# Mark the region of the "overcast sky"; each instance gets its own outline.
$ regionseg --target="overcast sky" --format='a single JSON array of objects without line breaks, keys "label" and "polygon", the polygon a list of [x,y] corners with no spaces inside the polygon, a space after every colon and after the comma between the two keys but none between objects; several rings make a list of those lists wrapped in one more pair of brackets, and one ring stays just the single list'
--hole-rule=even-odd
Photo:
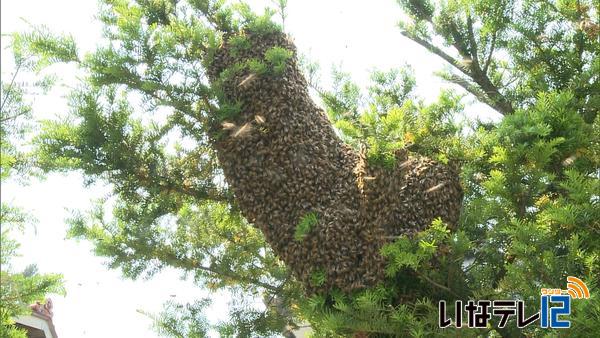
[{"label": "overcast sky", "polygon": [[[19,239],[22,243],[20,258],[15,263],[19,267],[35,262],[43,273],[52,272],[65,274],[67,297],[53,296],[55,316],[54,322],[60,338],[101,337],[157,337],[150,327],[150,321],[135,310],[140,309],[150,312],[159,312],[163,302],[173,298],[183,303],[207,295],[189,282],[180,280],[178,271],[166,271],[147,281],[124,280],[118,271],[107,269],[102,258],[94,257],[90,243],[65,240],[66,227],[64,220],[70,215],[69,210],[88,210],[93,199],[105,196],[110,191],[101,185],[84,187],[81,175],[72,173],[65,175],[52,174],[43,181],[32,180],[27,187],[11,182],[2,185],[1,200],[24,208],[38,219],[36,227],[30,227]],[[401,36],[396,25],[403,14],[394,0],[361,1],[349,0],[290,0],[286,29],[294,38],[299,51],[320,64],[325,85],[332,65],[341,65],[343,70],[350,72],[358,84],[365,86],[371,70],[398,67],[406,63],[414,67],[417,79],[417,93],[429,101],[437,97],[443,83],[433,75],[434,71],[442,69],[443,65],[438,59]],[[82,53],[93,51],[100,37],[100,27],[94,16],[96,12],[96,0],[1,0],[1,33],[27,30],[28,22],[33,25],[46,24],[53,32],[73,34]],[[53,116],[67,111],[61,91],[54,91],[50,97],[37,98],[34,106],[36,118]],[[223,295],[213,295],[216,302],[210,312],[212,319],[223,318],[227,309]],[[6,49],[7,39],[2,37],[2,79],[12,72],[11,56]],[[68,83],[75,76],[72,69],[66,68],[59,73]],[[486,107],[477,106],[471,112],[488,116]],[[255,8],[260,8],[270,1],[248,1]]]}]

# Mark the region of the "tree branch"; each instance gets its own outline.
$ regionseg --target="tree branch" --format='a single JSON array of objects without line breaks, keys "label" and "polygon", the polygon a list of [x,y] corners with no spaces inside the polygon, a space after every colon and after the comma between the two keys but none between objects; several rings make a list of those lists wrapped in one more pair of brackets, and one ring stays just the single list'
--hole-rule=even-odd
[{"label": "tree branch", "polygon": [[468,16],[467,24],[470,28],[468,33],[470,41],[471,48],[467,50],[464,43],[458,40],[462,38],[454,24],[451,28],[453,37],[455,41],[453,45],[458,51],[461,56],[472,59],[469,69],[468,68],[436,46],[425,40],[413,34],[404,31],[400,33],[424,47],[429,51],[437,55],[453,66],[464,74],[469,77],[480,87],[479,90],[475,90],[476,87],[471,84],[465,86],[465,80],[455,75],[452,76],[462,80],[454,82],[460,85],[479,99],[503,115],[513,114],[514,110],[511,103],[507,101],[497,88],[480,68],[477,53],[477,48],[472,27],[472,23]]},{"label": "tree branch", "polygon": [[196,265],[195,268],[217,275],[221,277],[223,276],[243,283],[252,284],[262,287],[273,292],[280,292],[279,287],[275,286],[269,284],[253,278],[242,276],[230,270],[228,271],[221,271],[208,267],[200,265]]},{"label": "tree branch", "polygon": [[261,287],[275,293],[281,291],[280,287],[263,282],[255,278],[240,275],[230,269],[221,271],[210,266],[201,265],[197,260],[177,257],[171,252],[166,252],[162,250],[156,253],[156,256],[162,261],[169,263],[172,267],[179,268],[186,270],[192,270],[197,269],[216,275],[222,279],[223,277],[231,279],[242,283],[251,284]]},{"label": "tree branch", "polygon": [[473,25],[472,19],[470,13],[467,16],[467,32],[469,43],[469,48],[472,60],[472,68],[474,69],[473,73],[481,72],[478,55],[477,48],[477,43],[474,36]]},{"label": "tree branch", "polygon": [[457,298],[458,300],[460,297],[460,295],[459,295],[455,292],[446,286],[443,285],[436,282],[425,275],[417,271],[415,271],[418,277],[422,278],[423,279],[428,282],[434,286],[443,290],[451,294]]},{"label": "tree branch", "polygon": [[492,38],[492,40],[490,46],[490,51],[484,65],[483,72],[485,74],[487,74],[488,70],[492,60],[493,53],[495,48],[497,35],[497,31],[494,31]]},{"label": "tree branch", "polygon": [[472,77],[471,73],[463,64],[452,57],[436,46],[435,46],[428,41],[406,31],[402,31],[401,34],[425,48],[429,51],[442,58],[448,63],[453,66],[467,76]]},{"label": "tree branch", "polygon": [[[4,112],[4,107],[7,101],[8,101],[9,95],[12,90],[15,80],[20,69],[22,65],[22,62],[19,62],[15,71],[12,77],[10,84],[9,84],[3,99],[0,105],[0,113]],[[3,118],[2,121],[3,122],[10,119],[11,118]]]},{"label": "tree branch", "polygon": [[456,84],[460,86],[468,92],[473,95],[479,100],[492,108],[497,111],[503,114],[502,111],[503,108],[496,103],[493,102],[490,98],[485,92],[481,90],[481,88],[475,85],[468,80],[455,74],[449,74],[441,76],[446,80],[452,83]]}]

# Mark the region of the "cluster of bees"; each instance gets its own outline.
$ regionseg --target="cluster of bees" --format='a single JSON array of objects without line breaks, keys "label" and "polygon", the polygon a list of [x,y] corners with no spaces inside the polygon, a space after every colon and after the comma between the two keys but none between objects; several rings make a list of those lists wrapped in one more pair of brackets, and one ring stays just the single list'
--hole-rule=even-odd
[{"label": "cluster of bees", "polygon": [[[362,156],[339,139],[326,115],[310,98],[306,81],[298,67],[295,46],[285,34],[280,32],[256,33],[242,32],[250,42],[251,49],[232,51],[226,37],[207,72],[211,81],[220,85],[228,104],[239,103],[242,109],[238,115],[215,126],[214,146],[225,176],[245,217],[263,232],[272,248],[310,292],[326,292],[334,288],[348,292],[374,285],[384,278],[385,260],[379,253],[380,248],[394,236],[418,231],[429,225],[435,217],[440,217],[449,223],[455,223],[458,217],[462,196],[456,170],[424,158],[398,158],[398,163],[393,170],[369,167]],[[264,59],[264,53],[274,45],[293,51],[293,56],[287,60],[284,74],[254,74],[248,69],[232,74],[229,78],[218,80],[224,69],[249,59]],[[294,240],[294,233],[299,222],[310,212],[318,215],[318,222],[302,240]],[[311,278],[316,273],[325,273],[325,281],[316,286]]]}]

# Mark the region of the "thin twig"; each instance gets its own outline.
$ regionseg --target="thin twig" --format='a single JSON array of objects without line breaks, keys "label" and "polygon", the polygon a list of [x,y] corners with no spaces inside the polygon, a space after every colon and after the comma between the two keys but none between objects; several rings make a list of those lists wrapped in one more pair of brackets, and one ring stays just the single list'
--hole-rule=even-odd
[{"label": "thin twig", "polygon": [[463,64],[449,55],[439,48],[435,46],[428,41],[406,31],[402,31],[401,34],[427,49],[431,52],[437,55],[466,75],[472,78],[472,75],[470,71],[466,69]]},{"label": "thin twig", "polygon": [[493,54],[495,49],[497,35],[497,31],[494,31],[494,32],[490,46],[490,51],[485,63],[483,70],[484,74],[487,74],[487,72],[491,63]]},{"label": "thin twig", "polygon": [[459,295],[455,292],[446,286],[445,286],[434,281],[433,280],[417,271],[415,271],[417,275],[418,276],[433,285],[451,294],[457,298],[460,298],[460,295]]},{"label": "thin twig", "polygon": [[1,104],[0,105],[0,112],[4,112],[4,107],[9,97],[9,93],[11,92],[17,75],[23,63],[24,62],[19,62],[11,80],[11,81],[7,89],[4,97]]}]

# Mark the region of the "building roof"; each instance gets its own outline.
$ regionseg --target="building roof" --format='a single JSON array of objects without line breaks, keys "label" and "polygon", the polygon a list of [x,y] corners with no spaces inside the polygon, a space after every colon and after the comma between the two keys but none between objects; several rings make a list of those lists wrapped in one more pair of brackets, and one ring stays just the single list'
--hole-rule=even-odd
[{"label": "building roof", "polygon": [[20,316],[15,319],[17,326],[27,331],[28,338],[58,338],[55,328],[52,321],[53,313],[53,307],[51,299],[47,298],[45,303],[37,302],[35,304],[29,305],[32,311],[30,315]]}]

